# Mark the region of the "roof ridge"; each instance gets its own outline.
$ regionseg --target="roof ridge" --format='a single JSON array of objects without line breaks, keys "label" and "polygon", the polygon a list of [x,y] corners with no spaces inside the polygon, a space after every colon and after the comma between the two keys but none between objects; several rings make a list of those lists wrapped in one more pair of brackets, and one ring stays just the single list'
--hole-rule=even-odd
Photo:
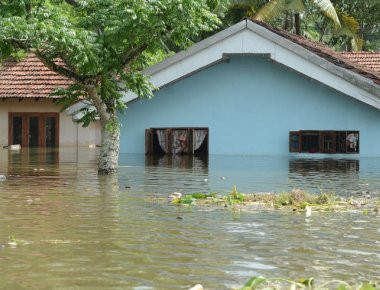
[{"label": "roof ridge", "polygon": [[380,84],[380,73],[366,66],[364,66],[343,55],[343,54],[334,50],[323,43],[317,42],[303,36],[294,34],[287,31],[281,28],[277,28],[267,23],[258,20],[246,19],[248,20],[282,37],[283,37],[304,48],[332,63],[343,68],[353,71],[358,74],[371,80],[378,85]]}]

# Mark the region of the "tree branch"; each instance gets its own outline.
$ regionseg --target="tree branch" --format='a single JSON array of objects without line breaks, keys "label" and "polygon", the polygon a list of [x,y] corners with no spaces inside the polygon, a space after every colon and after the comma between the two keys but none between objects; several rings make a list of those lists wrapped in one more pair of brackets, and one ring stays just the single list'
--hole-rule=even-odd
[{"label": "tree branch", "polygon": [[83,83],[83,82],[87,79],[66,68],[62,66],[58,65],[51,60],[50,60],[46,57],[39,51],[36,51],[35,53],[38,58],[50,69],[58,73],[59,74]]},{"label": "tree branch", "polygon": [[102,126],[105,126],[110,119],[110,115],[107,111],[107,106],[102,102],[101,97],[98,95],[95,84],[85,84],[86,91],[90,100],[91,100],[99,115]]},{"label": "tree branch", "polygon": [[79,3],[75,0],[65,0],[65,2],[72,6],[78,7],[79,5]]},{"label": "tree branch", "polygon": [[148,46],[149,45],[145,44],[140,46],[139,46],[129,51],[122,57],[121,64],[122,68],[126,66],[131,62],[137,58]]}]

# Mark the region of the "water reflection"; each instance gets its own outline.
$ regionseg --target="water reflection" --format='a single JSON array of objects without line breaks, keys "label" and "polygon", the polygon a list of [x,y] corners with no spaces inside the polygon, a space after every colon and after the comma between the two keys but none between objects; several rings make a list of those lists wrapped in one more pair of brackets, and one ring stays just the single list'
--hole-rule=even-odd
[{"label": "water reflection", "polygon": [[[279,212],[234,212],[201,208],[179,207],[164,203],[154,203],[148,198],[154,195],[165,196],[172,191],[228,191],[234,183],[245,191],[264,190],[272,191],[280,188],[300,187],[316,190],[329,179],[335,187],[346,190],[354,188],[379,189],[380,172],[379,159],[341,160],[300,160],[283,157],[210,156],[208,160],[196,158],[168,158],[148,159],[143,155],[121,155],[119,175],[98,177],[96,168],[97,152],[86,149],[63,149],[58,152],[29,151],[15,155],[0,149],[0,172],[11,176],[4,182],[0,182],[0,244],[4,243],[10,235],[28,241],[28,245],[12,248],[0,248],[0,288],[111,288],[124,289],[143,288],[170,289],[187,288],[199,282],[209,289],[224,289],[242,285],[251,275],[280,276],[295,278],[312,276],[320,280],[332,279],[357,280],[376,280],[380,271],[380,216],[373,213],[314,213],[308,219],[303,215]],[[35,173],[34,168],[45,169]]]},{"label": "water reflection", "polygon": [[206,173],[208,169],[208,155],[201,156],[185,155],[171,155],[165,154],[167,155],[145,155],[145,166],[154,167],[169,167],[179,169],[189,169],[197,171],[198,170],[204,170]]},{"label": "water reflection", "polygon": [[289,159],[289,174],[292,175],[292,174],[313,175],[317,172],[327,172],[335,174],[338,172],[341,173],[347,173],[355,175],[359,174],[359,163],[360,163],[358,159]]},{"label": "water reflection", "polygon": [[361,194],[368,191],[378,194],[380,186],[380,158],[340,159],[299,158],[279,156],[211,156],[207,159],[201,159],[197,157],[181,156],[163,156],[159,157],[129,154],[123,154],[120,159],[121,184],[146,192],[156,192],[164,194],[174,191],[210,191],[227,192],[235,185],[243,192],[278,192],[290,190],[294,188],[301,188],[316,193],[323,191],[332,191],[337,194],[346,195]]},{"label": "water reflection", "polygon": [[[13,176],[36,176],[41,174],[46,176],[53,175],[57,175],[57,169],[59,166],[59,152],[55,149],[31,149],[27,148],[19,151],[8,151],[8,160],[6,161],[8,165],[8,175]],[[28,164],[28,167],[23,165]]]}]

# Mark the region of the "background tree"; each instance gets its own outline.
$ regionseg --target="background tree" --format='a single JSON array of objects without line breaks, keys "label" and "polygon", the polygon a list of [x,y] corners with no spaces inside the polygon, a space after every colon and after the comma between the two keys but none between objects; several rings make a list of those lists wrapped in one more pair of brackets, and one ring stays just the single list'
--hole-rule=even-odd
[{"label": "background tree", "polygon": [[376,0],[298,0],[229,0],[227,5],[226,11],[222,16],[224,28],[240,21],[244,18],[249,18],[267,22],[276,27],[280,27],[291,32],[303,35],[316,41],[322,42],[338,50],[360,50],[363,48],[367,50],[376,50],[380,41],[380,1]]},{"label": "background tree", "polygon": [[330,0],[311,0],[307,1],[303,0],[271,0],[261,7],[257,13],[253,17],[253,19],[264,21],[269,21],[281,15],[285,14],[285,27],[286,29],[287,18],[290,11],[290,15],[294,15],[294,25],[296,34],[301,35],[301,23],[300,14],[306,10],[306,3],[309,2],[319,9],[326,17],[332,20],[337,27],[341,26],[339,18],[335,9],[333,5]]},{"label": "background tree", "polygon": [[307,33],[308,36],[318,41],[321,41],[338,50],[355,50],[361,46],[362,50],[380,50],[380,1],[376,0],[332,0],[334,5],[337,9],[338,15],[345,17],[346,21],[341,21],[342,25],[342,29],[337,31],[333,30],[327,19],[322,19],[318,13],[308,13],[305,18],[304,22],[305,26],[304,29]]},{"label": "background tree", "polygon": [[[86,109],[85,114],[81,121],[87,124],[99,116],[102,133],[102,141],[99,159],[99,173],[111,173],[116,171],[119,152],[119,127],[118,114],[126,108],[122,100],[121,90],[131,90],[141,97],[151,97],[153,88],[147,77],[141,74],[142,69],[156,60],[157,56],[165,57],[166,42],[182,48],[187,46],[204,31],[216,30],[219,21],[216,15],[210,11],[207,0],[44,0],[0,0],[0,47],[1,57],[5,58],[19,49],[31,51],[50,68],[60,74],[75,80],[76,84],[67,89],[61,89],[56,93],[64,96],[63,101],[65,107],[84,99],[97,109],[92,111]],[[63,60],[62,66],[56,59]]]}]

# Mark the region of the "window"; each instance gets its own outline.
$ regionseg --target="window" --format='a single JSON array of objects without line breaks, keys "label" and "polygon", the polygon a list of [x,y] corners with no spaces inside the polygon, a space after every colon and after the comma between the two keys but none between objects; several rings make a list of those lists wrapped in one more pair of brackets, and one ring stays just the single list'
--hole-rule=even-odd
[{"label": "window", "polygon": [[208,154],[208,128],[151,128],[145,130],[145,150],[146,154],[170,154],[193,155],[201,155]]},{"label": "window", "polygon": [[359,153],[359,131],[330,131],[302,130],[300,131],[293,131],[289,132],[289,152],[310,153]]}]

